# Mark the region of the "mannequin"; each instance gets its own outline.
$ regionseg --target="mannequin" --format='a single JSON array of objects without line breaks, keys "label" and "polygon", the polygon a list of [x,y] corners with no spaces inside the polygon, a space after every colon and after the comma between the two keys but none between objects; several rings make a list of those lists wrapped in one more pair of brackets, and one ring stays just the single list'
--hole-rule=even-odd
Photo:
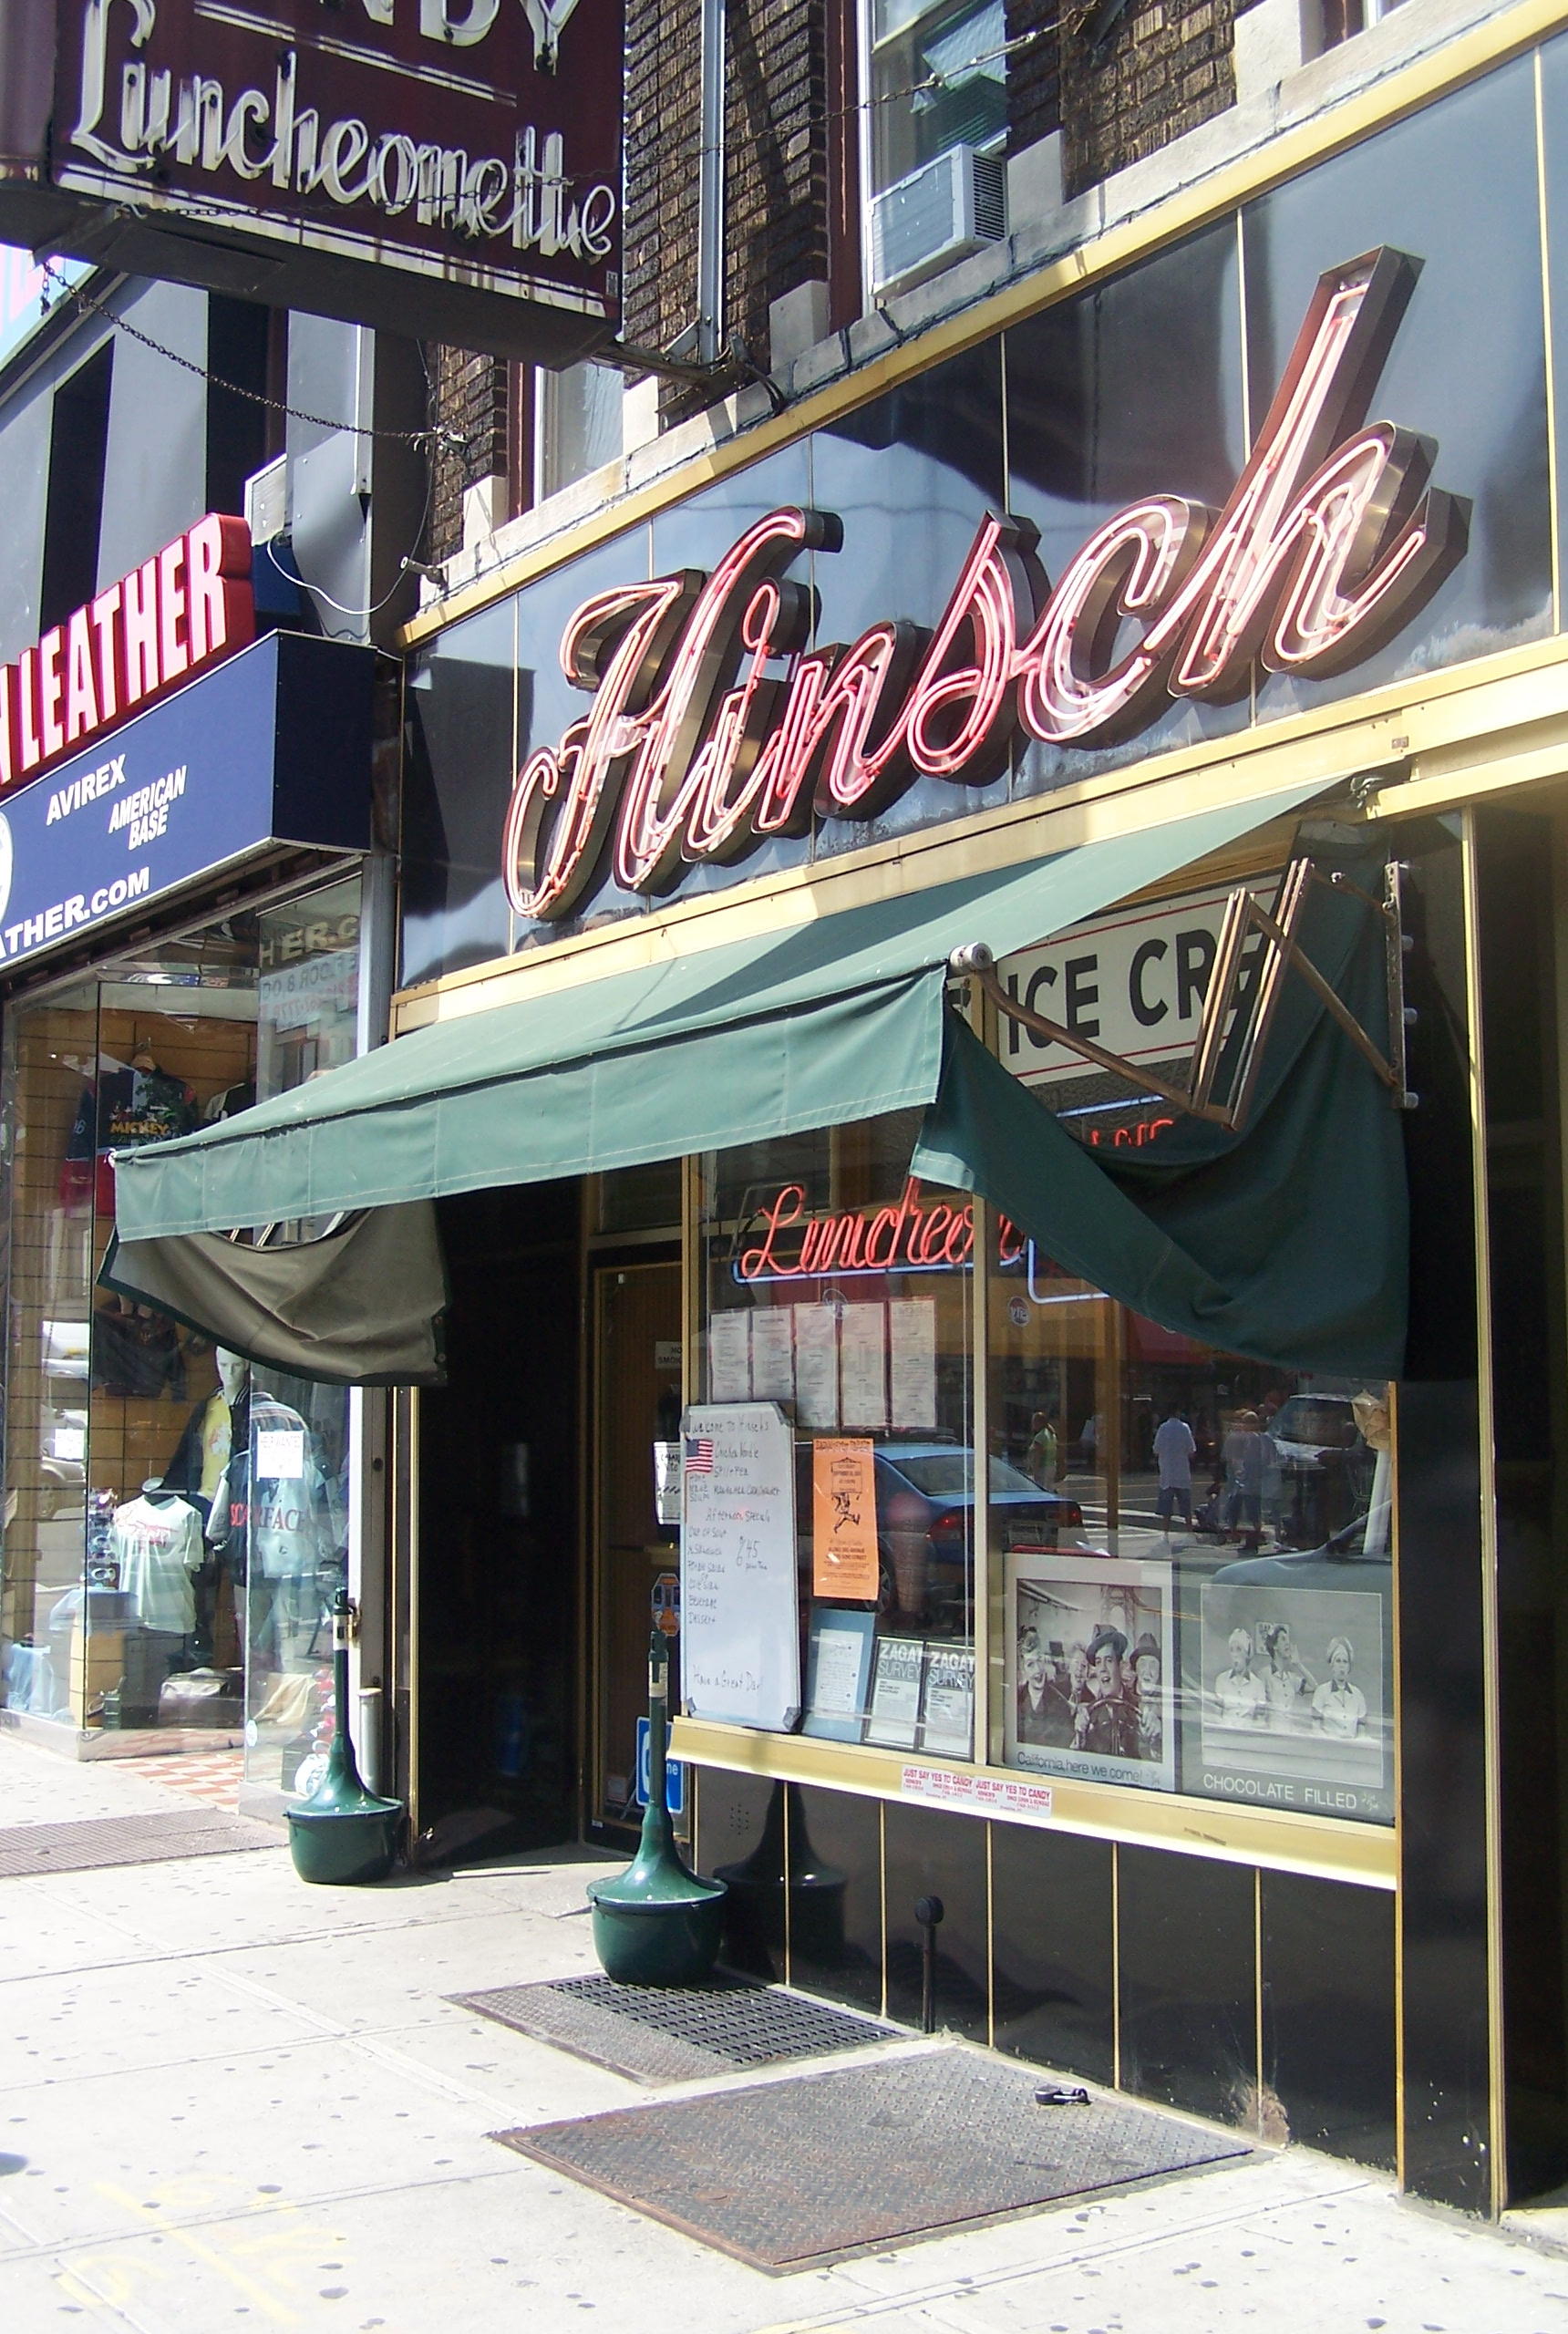
[{"label": "mannequin", "polygon": [[222,1537],[212,1513],[237,1442],[242,1444],[247,1434],[246,1413],[250,1365],[243,1358],[220,1347],[215,1353],[220,1382],[218,1388],[192,1410],[164,1474],[163,1482],[177,1489],[200,1512],[209,1540]]},{"label": "mannequin", "polygon": [[191,1410],[163,1478],[164,1486],[177,1491],[200,1517],[205,1546],[203,1565],[196,1579],[196,1620],[191,1651],[200,1661],[212,1658],[219,1636],[220,1583],[225,1572],[236,1583],[243,1578],[244,1534],[231,1538],[230,1482],[241,1471],[233,1465],[234,1453],[248,1447],[250,1363],[225,1348],[216,1348],[219,1386]]}]

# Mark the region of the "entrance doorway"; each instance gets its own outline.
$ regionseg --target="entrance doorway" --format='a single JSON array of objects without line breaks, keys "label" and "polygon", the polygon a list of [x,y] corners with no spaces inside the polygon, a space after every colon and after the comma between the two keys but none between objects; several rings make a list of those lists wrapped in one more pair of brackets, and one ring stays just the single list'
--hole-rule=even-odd
[{"label": "entrance doorway", "polygon": [[[655,1445],[677,1443],[681,1428],[681,1267],[675,1258],[595,1265],[591,1275],[595,1358],[592,1539],[595,1606],[595,1641],[592,1699],[593,1739],[588,1816],[595,1826],[632,1826],[642,1819],[637,1794],[637,1720],[645,1717],[650,1632],[660,1614],[677,1621],[678,1528],[669,1516],[671,1503],[657,1496]],[[678,1636],[671,1636],[670,1709],[679,1708]]]},{"label": "entrance doorway", "polygon": [[438,1202],[451,1298],[447,1317],[448,1384],[420,1395],[418,1603],[418,1815],[428,1861],[453,1862],[566,1843],[576,1832],[576,1669],[578,1656],[580,1184],[565,1182],[484,1192]]}]

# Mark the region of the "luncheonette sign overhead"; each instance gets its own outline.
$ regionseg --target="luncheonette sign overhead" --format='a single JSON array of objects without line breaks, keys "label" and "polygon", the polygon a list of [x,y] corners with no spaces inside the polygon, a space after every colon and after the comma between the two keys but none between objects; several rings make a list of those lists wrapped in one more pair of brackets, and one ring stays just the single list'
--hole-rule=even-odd
[{"label": "luncheonette sign overhead", "polygon": [[301,308],[561,364],[587,354],[614,331],[619,315],[623,0],[269,0],[263,6],[203,0],[6,0],[0,11],[0,237]]}]

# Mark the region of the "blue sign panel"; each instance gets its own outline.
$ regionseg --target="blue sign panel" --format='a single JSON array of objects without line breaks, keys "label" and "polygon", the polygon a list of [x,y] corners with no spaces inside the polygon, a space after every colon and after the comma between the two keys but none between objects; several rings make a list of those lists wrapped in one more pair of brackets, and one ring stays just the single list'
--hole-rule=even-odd
[{"label": "blue sign panel", "polygon": [[[651,1772],[651,1734],[648,1719],[641,1717],[636,1720],[636,1766],[635,1800],[637,1804],[645,1807],[649,1801]],[[686,1770],[683,1762],[666,1758],[666,1806],[673,1818],[684,1815],[686,1804]]]},{"label": "blue sign panel", "polygon": [[360,851],[369,842],[373,651],[299,635],[274,633],[33,782],[0,799],[0,973],[147,907],[181,886],[280,842]]}]

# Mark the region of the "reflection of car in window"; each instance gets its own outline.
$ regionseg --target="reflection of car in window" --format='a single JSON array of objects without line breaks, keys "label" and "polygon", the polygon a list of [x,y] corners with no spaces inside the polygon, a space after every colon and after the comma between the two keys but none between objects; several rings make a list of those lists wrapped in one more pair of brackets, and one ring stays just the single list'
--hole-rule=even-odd
[{"label": "reflection of car in window", "polygon": [[[943,1633],[968,1634],[972,1627],[970,1565],[975,1496],[973,1451],[952,1442],[911,1441],[879,1444],[874,1456],[880,1573],[879,1609],[885,1616]],[[1082,1528],[1082,1511],[1075,1500],[1042,1489],[1006,1460],[993,1456],[988,1466],[989,1511],[1003,1550],[1056,1550],[1063,1534]],[[797,1444],[799,1519],[803,1548],[809,1551],[812,1513],[811,1443]]]},{"label": "reflection of car in window", "polygon": [[1277,1457],[1280,1482],[1278,1525],[1281,1539],[1298,1548],[1314,1548],[1345,1528],[1366,1502],[1375,1458],[1358,1430],[1351,1397],[1316,1391],[1290,1396],[1266,1429]]},{"label": "reflection of car in window", "polygon": [[1391,1554],[1386,1534],[1381,1535],[1382,1544],[1368,1553],[1365,1545],[1367,1517],[1364,1513],[1321,1545],[1304,1551],[1250,1556],[1220,1567],[1211,1575],[1215,1584],[1270,1585],[1311,1588],[1386,1591],[1391,1584]]}]

